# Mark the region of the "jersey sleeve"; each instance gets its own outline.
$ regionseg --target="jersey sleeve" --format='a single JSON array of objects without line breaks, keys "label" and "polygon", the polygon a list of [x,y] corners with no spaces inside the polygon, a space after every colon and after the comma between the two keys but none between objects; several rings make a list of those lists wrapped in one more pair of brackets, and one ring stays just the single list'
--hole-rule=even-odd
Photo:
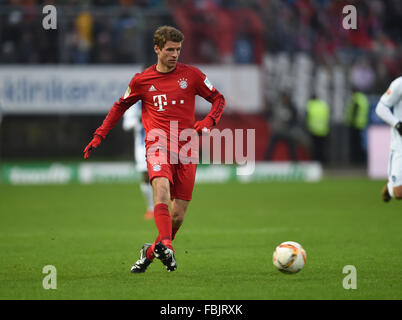
[{"label": "jersey sleeve", "polygon": [[391,111],[392,110],[388,107],[380,100],[377,105],[375,111],[378,116],[385,122],[388,124],[393,127],[399,122],[399,119],[396,118]]},{"label": "jersey sleeve", "polygon": [[196,93],[198,95],[204,98],[205,99],[213,93],[216,89],[210,82],[204,73],[203,73],[198,69],[194,68],[195,73]]},{"label": "jersey sleeve", "polygon": [[197,95],[199,95],[212,104],[211,111],[206,115],[213,119],[215,126],[219,122],[225,107],[226,103],[224,97],[211,83],[208,79],[205,74],[202,73],[199,69],[195,68],[195,74],[196,82],[195,80],[196,85],[195,90]]},{"label": "jersey sleeve", "polygon": [[393,81],[388,89],[382,96],[380,99],[380,102],[387,107],[390,108],[396,105],[402,98],[402,77],[399,77]]},{"label": "jersey sleeve", "polygon": [[100,136],[104,139],[112,128],[114,127],[121,118],[127,109],[128,109],[139,100],[141,99],[141,95],[139,90],[138,81],[138,73],[131,80],[127,89],[123,96],[116,102],[114,104],[105,118],[102,124],[95,132],[95,134]]}]

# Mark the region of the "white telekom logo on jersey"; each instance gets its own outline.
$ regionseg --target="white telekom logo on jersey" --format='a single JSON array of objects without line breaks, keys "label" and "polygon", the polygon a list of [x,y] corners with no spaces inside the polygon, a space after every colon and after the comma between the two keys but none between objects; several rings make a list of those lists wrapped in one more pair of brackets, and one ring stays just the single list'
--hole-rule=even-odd
[{"label": "white telekom logo on jersey", "polygon": [[[164,95],[157,95],[153,96],[154,106],[159,108],[157,110],[158,112],[165,111],[165,110],[166,109],[162,108],[168,104],[166,94],[162,94]],[[178,100],[180,101],[172,100],[171,103],[173,105],[180,104],[184,104],[184,100]]]},{"label": "white telekom logo on jersey", "polygon": [[[162,107],[167,105],[167,101],[166,94],[162,94],[164,95],[157,95],[153,96],[153,99],[155,107],[158,107],[159,105],[159,109],[156,111],[164,111],[166,110]],[[162,97],[163,99],[165,101],[162,101]]]}]

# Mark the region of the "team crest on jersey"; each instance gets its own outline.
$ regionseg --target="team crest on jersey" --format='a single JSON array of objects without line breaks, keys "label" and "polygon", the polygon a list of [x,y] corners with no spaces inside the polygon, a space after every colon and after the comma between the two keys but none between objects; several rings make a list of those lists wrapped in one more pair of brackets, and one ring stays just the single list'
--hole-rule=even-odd
[{"label": "team crest on jersey", "polygon": [[157,172],[161,171],[161,165],[159,164],[154,164],[153,167],[153,171]]},{"label": "team crest on jersey", "polygon": [[181,89],[185,89],[189,86],[188,85],[187,79],[182,78],[182,80],[181,78],[178,82]]}]

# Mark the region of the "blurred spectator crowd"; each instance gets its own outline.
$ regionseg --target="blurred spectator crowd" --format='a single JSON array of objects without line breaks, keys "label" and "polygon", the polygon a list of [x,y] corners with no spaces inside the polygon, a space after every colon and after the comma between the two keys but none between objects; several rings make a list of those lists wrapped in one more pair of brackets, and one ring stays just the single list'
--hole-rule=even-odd
[{"label": "blurred spectator crowd", "polygon": [[[243,0],[99,0],[0,0],[0,64],[17,64],[60,63],[74,64],[87,63],[136,63],[153,64],[152,34],[156,27],[163,24],[174,24],[182,30],[186,38],[186,44],[182,54],[182,61],[190,63],[262,63],[264,52],[275,53],[286,52],[291,54],[305,52],[321,65],[340,64],[350,66],[350,81],[355,88],[366,92],[382,90],[388,85],[390,80],[402,74],[402,1],[398,0],[253,0],[249,1]],[[44,30],[42,26],[42,7],[47,4],[54,4],[57,9],[57,30]],[[341,26],[345,15],[341,10],[350,3],[356,7],[358,17],[357,30],[346,30]]]}]

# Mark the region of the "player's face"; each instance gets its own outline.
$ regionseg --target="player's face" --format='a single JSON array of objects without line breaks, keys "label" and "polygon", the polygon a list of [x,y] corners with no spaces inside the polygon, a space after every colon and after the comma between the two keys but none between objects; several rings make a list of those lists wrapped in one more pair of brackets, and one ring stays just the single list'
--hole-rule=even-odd
[{"label": "player's face", "polygon": [[168,70],[170,70],[174,69],[177,63],[180,54],[181,48],[181,42],[179,42],[167,41],[164,47],[161,49],[157,46],[154,47],[156,53],[158,57],[158,63]]}]

